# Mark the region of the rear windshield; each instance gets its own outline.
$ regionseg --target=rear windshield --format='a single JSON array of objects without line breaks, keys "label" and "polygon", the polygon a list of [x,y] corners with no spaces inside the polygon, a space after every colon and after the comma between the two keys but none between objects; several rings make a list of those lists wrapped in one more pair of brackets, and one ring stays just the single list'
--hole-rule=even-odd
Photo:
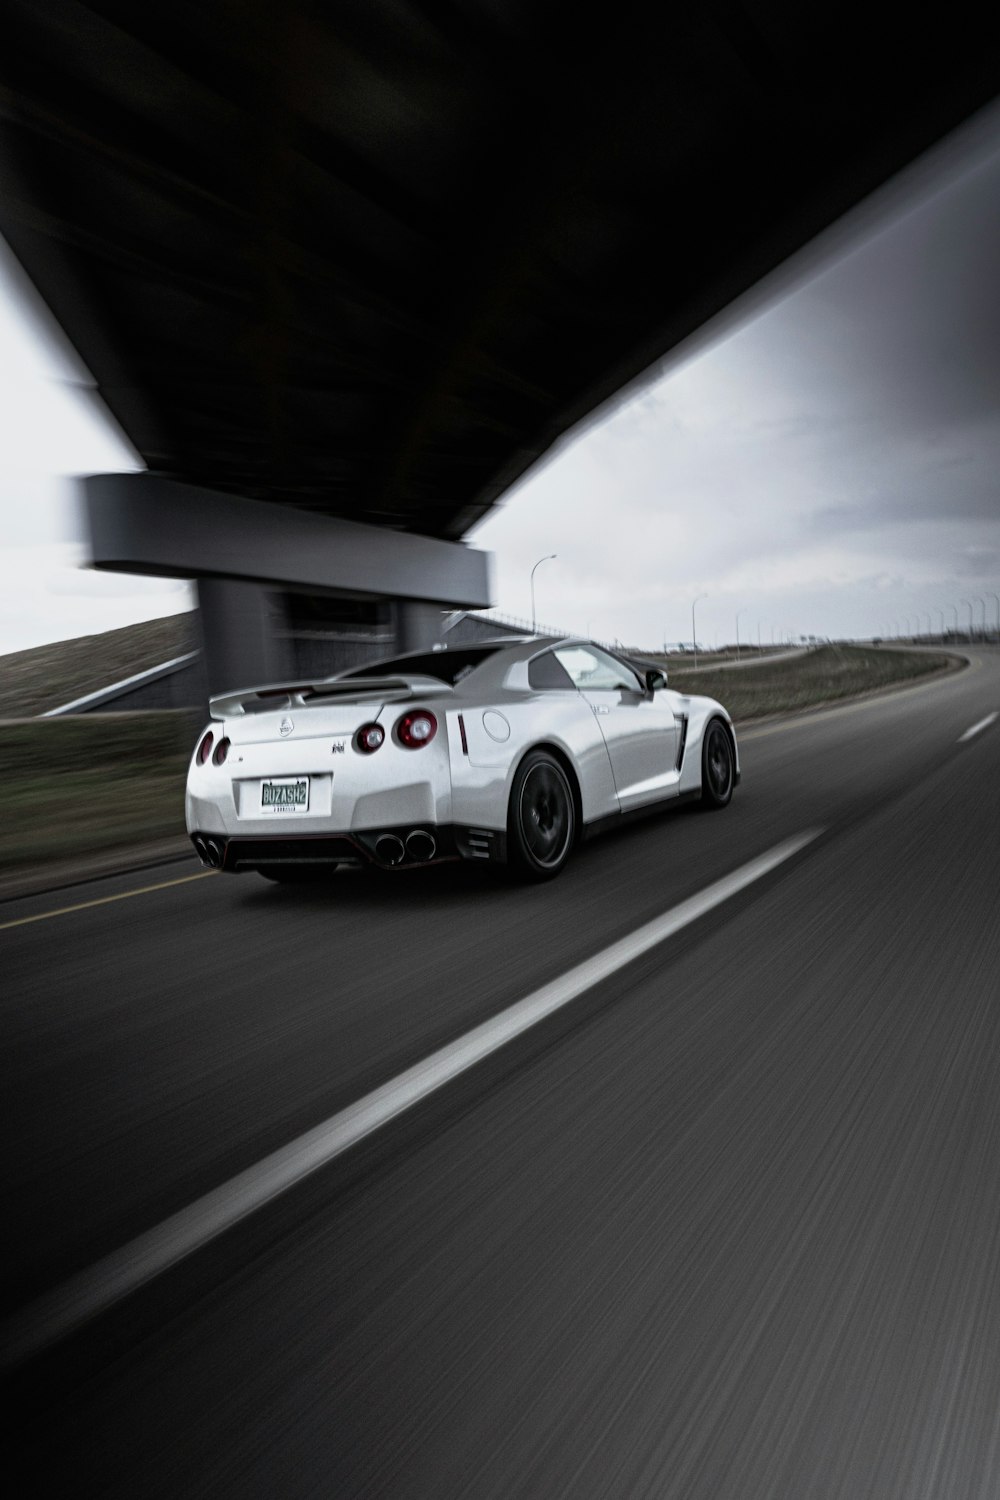
[{"label": "rear windshield", "polygon": [[451,649],[378,661],[343,674],[342,680],[388,676],[429,676],[453,687],[499,649],[498,644]]}]

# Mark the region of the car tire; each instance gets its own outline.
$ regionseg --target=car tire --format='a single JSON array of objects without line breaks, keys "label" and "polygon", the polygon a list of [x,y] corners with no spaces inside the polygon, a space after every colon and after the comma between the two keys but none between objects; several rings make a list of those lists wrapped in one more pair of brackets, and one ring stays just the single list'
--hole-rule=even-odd
[{"label": "car tire", "polygon": [[731,738],[721,719],[712,719],[706,728],[702,748],[702,777],[701,800],[704,807],[714,810],[726,807],[731,800],[735,783],[735,759]]},{"label": "car tire", "polygon": [[561,871],[572,850],[576,834],[576,814],[573,793],[567,773],[559,762],[549,753],[540,750],[528,753],[517,769],[511,793],[508,815],[508,863],[512,873],[522,880],[541,881],[553,878]]},{"label": "car tire", "polygon": [[326,863],[321,865],[296,867],[266,866],[258,867],[258,873],[266,879],[278,883],[301,884],[315,884],[328,879],[338,867],[336,863]]}]

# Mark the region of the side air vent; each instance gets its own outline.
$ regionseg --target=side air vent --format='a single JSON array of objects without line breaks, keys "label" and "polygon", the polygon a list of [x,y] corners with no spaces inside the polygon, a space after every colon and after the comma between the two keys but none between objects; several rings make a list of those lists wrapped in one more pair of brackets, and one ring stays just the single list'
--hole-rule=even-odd
[{"label": "side air vent", "polygon": [[686,743],[688,728],[688,718],[685,714],[680,721],[680,728],[675,769],[679,771],[682,765]]}]

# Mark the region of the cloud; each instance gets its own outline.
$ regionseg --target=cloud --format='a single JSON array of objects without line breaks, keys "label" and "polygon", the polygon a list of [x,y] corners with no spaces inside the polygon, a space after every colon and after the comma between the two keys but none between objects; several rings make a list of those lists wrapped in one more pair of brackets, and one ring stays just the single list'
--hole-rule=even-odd
[{"label": "cloud", "polygon": [[81,544],[64,543],[6,547],[0,552],[0,656],[36,645],[85,635],[194,608],[194,591],[186,581],[156,579],[99,572],[82,566],[88,553]]},{"label": "cloud", "polygon": [[943,154],[958,171],[947,181],[925,168],[916,174],[926,193],[919,201],[894,188],[885,197],[892,211],[881,220],[872,204],[863,213],[864,232],[851,243],[838,231],[836,252],[822,264],[808,255],[809,273],[787,297],[763,308],[758,294],[747,322],[714,346],[700,349],[564,449],[559,459],[527,476],[473,537],[475,544],[497,548],[501,603],[524,612],[531,562],[550,550],[560,554],[538,589],[539,616],[583,630],[587,617],[600,616],[606,633],[653,640],[663,631],[683,639],[692,596],[707,592],[698,614],[731,637],[734,611],[746,606],[753,615],[794,614],[802,629],[821,634],[859,634],[878,628],[875,610],[937,610],[970,588],[1000,589],[1000,302],[994,271],[1000,259],[1000,111],[978,127],[975,156],[963,164],[954,145]]}]

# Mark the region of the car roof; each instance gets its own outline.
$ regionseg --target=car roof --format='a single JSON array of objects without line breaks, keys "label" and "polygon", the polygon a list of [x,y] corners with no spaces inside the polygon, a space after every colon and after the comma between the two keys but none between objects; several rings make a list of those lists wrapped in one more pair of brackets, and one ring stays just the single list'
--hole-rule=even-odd
[{"label": "car roof", "polygon": [[447,644],[433,651],[421,650],[392,656],[338,673],[333,680],[342,681],[357,677],[372,678],[389,669],[405,676],[409,665],[419,669],[421,675],[433,674],[433,662],[450,656],[475,658],[481,650],[483,658],[470,664],[466,672],[453,686],[460,695],[465,689],[476,694],[516,687],[507,681],[512,669],[552,648],[576,642],[578,637],[535,636],[506,636],[459,644],[450,649]]}]

